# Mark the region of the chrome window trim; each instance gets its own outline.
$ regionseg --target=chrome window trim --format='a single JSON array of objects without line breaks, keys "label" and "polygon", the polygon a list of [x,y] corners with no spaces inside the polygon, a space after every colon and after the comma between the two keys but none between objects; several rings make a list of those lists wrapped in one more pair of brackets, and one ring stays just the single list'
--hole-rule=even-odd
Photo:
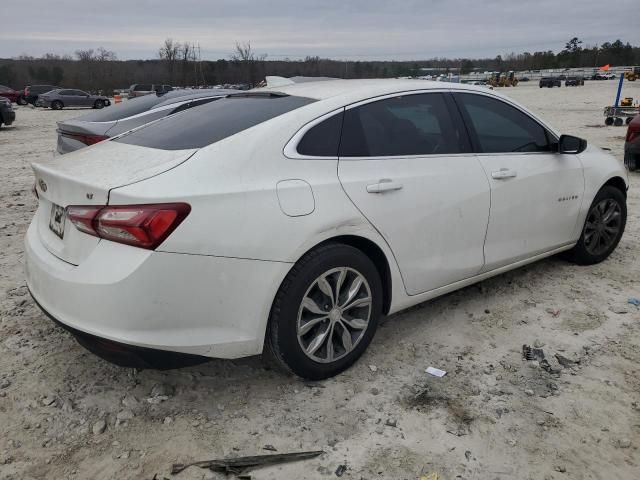
[{"label": "chrome window trim", "polygon": [[474,95],[482,95],[504,103],[514,108],[531,119],[549,133],[551,143],[559,141],[559,134],[539,118],[519,105],[504,97],[496,95],[490,91],[483,91],[472,89],[457,88],[451,83],[449,88],[443,87],[401,91],[372,97],[340,107],[318,117],[302,126],[290,139],[285,145],[283,153],[286,158],[297,160],[381,160],[450,157],[457,157],[499,155],[545,155],[557,153],[553,151],[543,152],[497,152],[493,153],[483,152],[472,152],[445,154],[432,154],[385,156],[366,156],[350,157],[328,156],[314,156],[298,154],[297,148],[300,141],[309,130],[318,124],[336,114],[374,102],[397,97],[433,93],[466,93]]}]

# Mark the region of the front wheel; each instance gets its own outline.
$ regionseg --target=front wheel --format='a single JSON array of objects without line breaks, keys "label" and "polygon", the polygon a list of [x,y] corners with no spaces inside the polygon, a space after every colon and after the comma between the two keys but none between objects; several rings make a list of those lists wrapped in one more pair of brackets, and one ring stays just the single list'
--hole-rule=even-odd
[{"label": "front wheel", "polygon": [[63,107],[63,103],[57,100],[51,103],[51,108],[54,110],[61,110]]},{"label": "front wheel", "polygon": [[94,104],[94,108],[97,109],[102,109],[104,106],[104,101],[100,100],[96,100]]},{"label": "front wheel", "polygon": [[373,338],[382,309],[382,286],[380,276],[373,262],[361,251],[351,246],[340,244],[327,244],[308,253],[296,263],[283,282],[275,298],[270,316],[267,337],[268,346],[278,363],[298,376],[312,380],[320,380],[336,375],[351,366],[363,353]]},{"label": "front wheel", "polygon": [[574,248],[568,252],[571,260],[580,265],[589,265],[601,262],[611,254],[618,244],[624,232],[627,214],[626,199],[623,193],[619,189],[612,186],[604,186],[598,193],[590,206],[580,239]]},{"label": "front wheel", "polygon": [[23,106],[28,104],[27,100],[22,96],[21,96],[17,98],[17,104]]}]

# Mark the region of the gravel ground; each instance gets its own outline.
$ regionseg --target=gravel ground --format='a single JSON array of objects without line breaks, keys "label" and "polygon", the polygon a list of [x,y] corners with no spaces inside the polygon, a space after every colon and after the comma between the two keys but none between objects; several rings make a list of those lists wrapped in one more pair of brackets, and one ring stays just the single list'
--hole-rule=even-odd
[{"label": "gravel ground", "polygon": [[[580,268],[555,257],[455,292],[385,319],[367,353],[353,368],[336,378],[313,384],[270,370],[260,357],[234,361],[215,360],[203,365],[169,371],[138,370],[115,367],[89,353],[39,311],[27,293],[23,273],[23,237],[37,202],[30,191],[33,181],[29,163],[52,153],[55,146],[55,121],[76,116],[79,111],[51,111],[18,106],[16,125],[0,131],[0,479],[169,479],[171,463],[243,455],[321,449],[326,453],[312,460],[255,470],[253,479],[333,479],[340,464],[346,466],[343,479],[416,479],[436,472],[441,479],[638,479],[640,468],[640,311],[626,300],[640,295],[639,175],[631,175],[627,231],[614,254],[601,265]],[[540,89],[530,83],[502,90],[568,133],[580,135],[622,157],[625,128],[603,126],[602,108],[613,101],[617,82],[590,82],[581,88]],[[542,346],[556,374],[521,359],[522,344]],[[212,479],[224,476],[192,467],[175,479]],[[423,371],[430,365],[449,371],[444,378],[430,377]],[[625,96],[640,97],[640,82],[625,86]],[[556,352],[575,363],[558,366]]]}]

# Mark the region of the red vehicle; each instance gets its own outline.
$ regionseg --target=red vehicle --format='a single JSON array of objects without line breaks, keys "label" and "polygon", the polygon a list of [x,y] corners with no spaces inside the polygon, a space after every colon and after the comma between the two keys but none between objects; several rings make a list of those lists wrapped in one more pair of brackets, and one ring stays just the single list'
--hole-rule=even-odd
[{"label": "red vehicle", "polygon": [[638,115],[629,123],[626,137],[624,159],[625,164],[630,171],[634,171],[640,167],[640,115]]},{"label": "red vehicle", "polygon": [[6,86],[0,85],[0,96],[7,98],[14,103],[25,104],[24,99],[24,93],[21,91],[17,91],[11,88]]}]

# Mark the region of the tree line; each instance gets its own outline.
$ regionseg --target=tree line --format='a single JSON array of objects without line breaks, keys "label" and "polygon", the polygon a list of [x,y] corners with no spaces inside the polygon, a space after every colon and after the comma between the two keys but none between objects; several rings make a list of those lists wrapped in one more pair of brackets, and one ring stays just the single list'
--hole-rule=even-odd
[{"label": "tree line", "polygon": [[72,56],[66,55],[46,54],[38,58],[23,55],[13,59],[0,59],[0,84],[20,89],[29,84],[49,84],[107,93],[137,83],[170,84],[176,86],[187,86],[237,84],[255,85],[269,75],[286,76],[324,76],[340,78],[383,78],[423,75],[426,69],[435,69],[443,73],[452,72],[468,73],[475,71],[539,70],[575,67],[594,68],[604,64],[617,65],[640,65],[640,47],[618,40],[592,46],[585,45],[575,36],[557,53],[546,51],[515,53],[488,58],[435,58],[419,61],[342,61],[310,56],[302,60],[270,60],[267,55],[257,55],[249,42],[236,44],[228,59],[201,61],[199,45],[192,42],[177,42],[168,37],[159,49],[157,58],[149,60],[118,60],[116,53],[103,48],[78,50]]}]

